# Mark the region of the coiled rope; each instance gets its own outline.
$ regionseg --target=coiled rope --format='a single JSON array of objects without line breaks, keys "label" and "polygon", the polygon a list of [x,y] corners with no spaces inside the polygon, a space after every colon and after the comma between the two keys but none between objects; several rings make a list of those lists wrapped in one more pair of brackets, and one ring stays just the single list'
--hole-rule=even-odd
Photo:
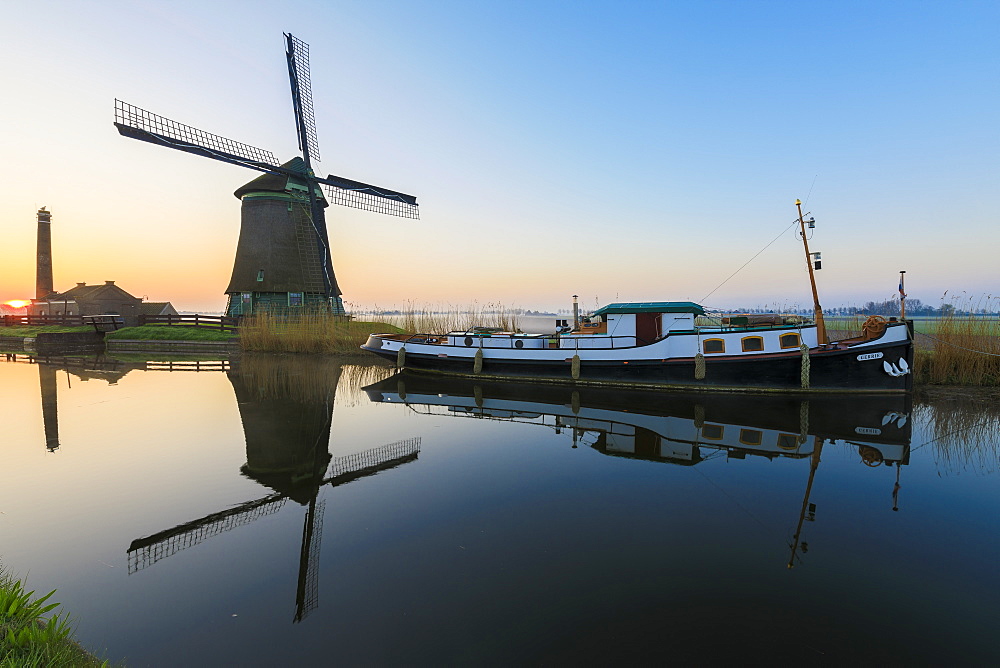
[{"label": "coiled rope", "polygon": [[800,348],[802,356],[800,380],[802,389],[809,389],[810,385],[810,375],[811,363],[809,355],[809,347],[805,344],[801,344]]},{"label": "coiled rope", "polygon": [[695,380],[703,380],[706,376],[706,365],[705,356],[700,352],[695,355]]}]

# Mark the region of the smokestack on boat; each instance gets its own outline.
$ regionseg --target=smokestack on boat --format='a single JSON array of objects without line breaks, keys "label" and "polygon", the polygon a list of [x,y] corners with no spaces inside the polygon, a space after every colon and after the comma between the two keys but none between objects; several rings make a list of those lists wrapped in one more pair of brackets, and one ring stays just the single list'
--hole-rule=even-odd
[{"label": "smokestack on boat", "polygon": [[51,230],[50,226],[51,214],[43,207],[37,211],[37,244],[36,267],[36,299],[43,299],[53,292],[52,252],[51,243]]}]

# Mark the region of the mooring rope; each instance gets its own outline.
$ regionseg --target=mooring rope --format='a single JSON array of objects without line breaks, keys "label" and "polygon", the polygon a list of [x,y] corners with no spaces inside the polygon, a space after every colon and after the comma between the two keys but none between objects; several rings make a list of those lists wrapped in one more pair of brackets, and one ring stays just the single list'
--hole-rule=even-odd
[{"label": "mooring rope", "polygon": [[921,335],[938,342],[970,352],[972,352],[989,356],[1000,357],[1000,354],[983,351],[964,347],[947,341],[942,340],[928,334],[920,333]]}]

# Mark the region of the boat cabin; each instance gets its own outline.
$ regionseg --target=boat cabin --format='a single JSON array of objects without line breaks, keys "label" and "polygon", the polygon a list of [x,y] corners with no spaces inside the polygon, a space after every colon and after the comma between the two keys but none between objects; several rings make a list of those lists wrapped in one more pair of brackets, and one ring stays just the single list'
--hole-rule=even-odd
[{"label": "boat cabin", "polygon": [[582,322],[579,330],[575,330],[571,335],[594,333],[616,337],[634,337],[638,346],[651,343],[670,333],[691,332],[695,330],[695,318],[706,313],[701,306],[692,302],[642,302],[638,303],[613,303],[596,310],[587,322]]}]

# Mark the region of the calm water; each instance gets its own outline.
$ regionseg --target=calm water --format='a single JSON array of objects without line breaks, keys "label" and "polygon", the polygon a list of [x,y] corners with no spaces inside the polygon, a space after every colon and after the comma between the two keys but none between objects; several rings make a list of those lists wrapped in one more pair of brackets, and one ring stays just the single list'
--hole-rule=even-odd
[{"label": "calm water", "polygon": [[132,666],[210,665],[607,663],[613,661],[755,662],[788,659],[817,663],[980,664],[1000,660],[995,634],[1000,593],[999,413],[989,403],[863,398],[809,400],[573,391],[567,388],[440,382],[316,358],[247,357],[225,369],[210,364],[197,371],[164,364],[77,360],[42,365],[22,356],[0,363],[0,398],[4,428],[0,459],[0,560],[36,590],[59,589],[56,598],[77,617],[82,644]]}]

